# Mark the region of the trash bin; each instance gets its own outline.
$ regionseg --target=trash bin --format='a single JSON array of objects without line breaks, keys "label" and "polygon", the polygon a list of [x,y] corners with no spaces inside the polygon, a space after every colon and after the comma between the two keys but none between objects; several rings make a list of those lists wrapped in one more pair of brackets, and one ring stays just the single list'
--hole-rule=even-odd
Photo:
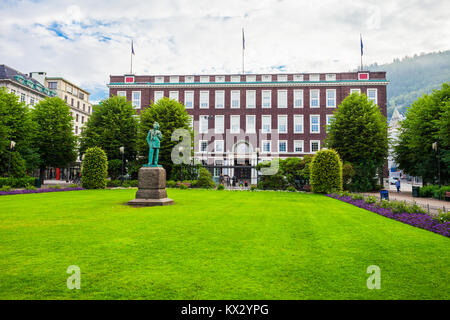
[{"label": "trash bin", "polygon": [[35,178],[35,187],[37,188],[41,188],[42,183],[40,179],[41,178]]},{"label": "trash bin", "polygon": [[380,200],[386,199],[384,200],[389,200],[389,194],[388,190],[380,190]]},{"label": "trash bin", "polygon": [[420,187],[418,186],[412,186],[412,196],[415,197],[419,197],[420,195]]}]

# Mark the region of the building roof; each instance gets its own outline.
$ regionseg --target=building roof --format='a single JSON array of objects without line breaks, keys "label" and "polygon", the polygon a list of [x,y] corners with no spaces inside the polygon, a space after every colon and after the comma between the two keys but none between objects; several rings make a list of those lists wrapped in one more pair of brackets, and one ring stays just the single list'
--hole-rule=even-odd
[{"label": "building roof", "polygon": [[9,80],[15,82],[32,90],[36,91],[41,94],[48,96],[56,96],[56,93],[46,88],[38,81],[25,74],[22,73],[6,65],[2,64],[0,66],[0,80]]},{"label": "building roof", "polygon": [[46,80],[49,81],[60,80],[65,82],[66,83],[70,84],[71,86],[76,88],[80,91],[84,92],[85,94],[90,95],[90,93],[84,89],[78,86],[62,77],[46,77]]}]

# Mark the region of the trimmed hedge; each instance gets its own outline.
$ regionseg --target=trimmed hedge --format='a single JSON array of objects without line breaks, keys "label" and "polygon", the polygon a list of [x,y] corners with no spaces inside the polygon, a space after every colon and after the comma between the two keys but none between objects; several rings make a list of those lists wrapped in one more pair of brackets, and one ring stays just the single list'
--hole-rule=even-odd
[{"label": "trimmed hedge", "polygon": [[450,186],[443,186],[439,187],[439,185],[428,185],[421,187],[419,191],[421,197],[434,198],[439,199],[443,199],[445,198],[445,194],[446,192],[450,192]]},{"label": "trimmed hedge", "polygon": [[18,178],[12,177],[8,177],[6,178],[0,178],[0,186],[8,186],[12,188],[25,188],[25,187],[30,185],[34,186],[35,184],[35,178],[31,177],[26,177]]},{"label": "trimmed hedge", "polygon": [[86,150],[82,166],[82,187],[88,189],[102,189],[106,187],[107,169],[107,157],[105,152],[101,148],[97,147],[93,147]]},{"label": "trimmed hedge", "polygon": [[316,153],[312,160],[310,170],[311,170],[310,179],[312,192],[317,193],[327,193],[339,191],[342,191],[343,187],[342,170],[342,163],[338,154],[335,150],[329,149],[325,149]]},{"label": "trimmed hedge", "polygon": [[203,188],[208,188],[206,189],[214,188],[215,186],[215,184],[212,178],[212,176],[211,174],[207,169],[202,167],[199,172],[199,177],[197,182],[194,187]]}]

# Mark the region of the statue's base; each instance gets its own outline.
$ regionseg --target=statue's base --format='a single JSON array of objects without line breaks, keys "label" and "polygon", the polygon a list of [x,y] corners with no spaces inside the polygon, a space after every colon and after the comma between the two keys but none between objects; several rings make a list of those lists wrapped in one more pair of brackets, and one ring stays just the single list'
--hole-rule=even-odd
[{"label": "statue's base", "polygon": [[160,166],[152,166],[145,166],[140,168],[138,175],[138,190],[136,193],[136,199],[129,201],[128,204],[134,206],[161,206],[170,205],[174,204],[174,200],[167,198],[166,185],[166,174],[165,169]]},{"label": "statue's base", "polygon": [[160,165],[155,165],[151,164],[153,165],[145,164],[144,163],[143,167],[163,167]]}]

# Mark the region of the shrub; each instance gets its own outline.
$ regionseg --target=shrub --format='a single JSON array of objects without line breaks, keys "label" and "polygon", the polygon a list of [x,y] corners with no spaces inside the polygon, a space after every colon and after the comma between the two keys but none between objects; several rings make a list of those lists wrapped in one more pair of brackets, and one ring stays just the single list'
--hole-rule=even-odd
[{"label": "shrub", "polygon": [[185,184],[181,184],[180,183],[179,188],[183,190],[188,189],[188,188]]},{"label": "shrub", "polygon": [[222,184],[220,184],[217,186],[217,190],[224,190],[225,188],[226,187]]},{"label": "shrub", "polygon": [[119,178],[121,176],[122,172],[122,160],[118,159],[112,159],[108,161],[108,174],[111,179],[111,180],[115,180]]},{"label": "shrub", "polygon": [[215,184],[212,178],[212,176],[210,172],[205,168],[200,168],[198,183],[197,181],[196,186],[196,187],[203,188],[207,188],[207,189],[216,187],[215,186]]},{"label": "shrub", "polygon": [[116,187],[120,187],[122,183],[122,181],[120,180],[107,180],[107,187],[112,188]]},{"label": "shrub", "polygon": [[313,159],[311,163],[311,172],[310,181],[313,192],[318,193],[329,193],[335,191],[342,191],[342,163],[337,152],[331,149],[325,149],[317,152]]},{"label": "shrub", "polygon": [[308,184],[303,186],[303,190],[307,192],[311,192],[311,185]]},{"label": "shrub", "polygon": [[286,189],[287,191],[292,192],[296,192],[297,191],[295,187],[291,186],[288,186]]},{"label": "shrub", "polygon": [[251,185],[250,188],[251,191],[253,191],[257,190],[257,185]]},{"label": "shrub", "polygon": [[32,177],[25,177],[19,178],[13,177],[10,177],[6,178],[0,178],[0,185],[4,185],[9,186],[12,188],[23,188],[27,185],[34,185],[36,179]]},{"label": "shrub", "polygon": [[439,215],[433,218],[441,223],[450,222],[450,212],[442,212],[440,209],[439,212],[440,210]]},{"label": "shrub", "polygon": [[177,187],[177,183],[176,182],[172,180],[168,180],[167,182],[166,180],[166,186],[170,188],[174,188]]},{"label": "shrub", "polygon": [[377,203],[378,199],[374,196],[367,196],[369,197],[365,198],[365,202],[369,204],[373,204]]},{"label": "shrub", "polygon": [[267,190],[284,190],[288,187],[288,183],[287,179],[284,175],[279,172],[273,175],[265,175],[260,177],[260,181],[258,183],[258,189]]},{"label": "shrub", "polygon": [[54,186],[49,186],[46,188],[53,189],[61,189],[61,186],[59,185],[52,185]]},{"label": "shrub", "polygon": [[36,190],[36,187],[34,185],[28,184],[25,186],[26,191],[27,190]]},{"label": "shrub", "polygon": [[7,192],[11,190],[11,187],[6,185],[3,185],[0,189],[0,191],[3,191]]},{"label": "shrub", "polygon": [[76,188],[79,186],[76,184],[71,184],[70,183],[69,188]]},{"label": "shrub", "polygon": [[353,165],[349,162],[345,162],[342,167],[343,184],[343,188],[347,190],[349,187],[355,174],[355,171]]},{"label": "shrub", "polygon": [[90,189],[102,189],[106,187],[107,167],[107,158],[105,152],[101,148],[97,147],[93,147],[86,150],[86,151],[82,165],[82,184],[83,188]]},{"label": "shrub", "polygon": [[352,200],[364,200],[364,196],[362,194],[356,193],[352,193],[350,196]]},{"label": "shrub", "polygon": [[420,197],[434,198],[439,199],[444,199],[445,195],[445,193],[450,191],[450,186],[441,186],[439,189],[439,185],[428,185],[421,187],[419,193]]},{"label": "shrub", "polygon": [[126,188],[134,187],[138,187],[138,180],[128,180],[124,181],[124,182],[122,186]]}]

